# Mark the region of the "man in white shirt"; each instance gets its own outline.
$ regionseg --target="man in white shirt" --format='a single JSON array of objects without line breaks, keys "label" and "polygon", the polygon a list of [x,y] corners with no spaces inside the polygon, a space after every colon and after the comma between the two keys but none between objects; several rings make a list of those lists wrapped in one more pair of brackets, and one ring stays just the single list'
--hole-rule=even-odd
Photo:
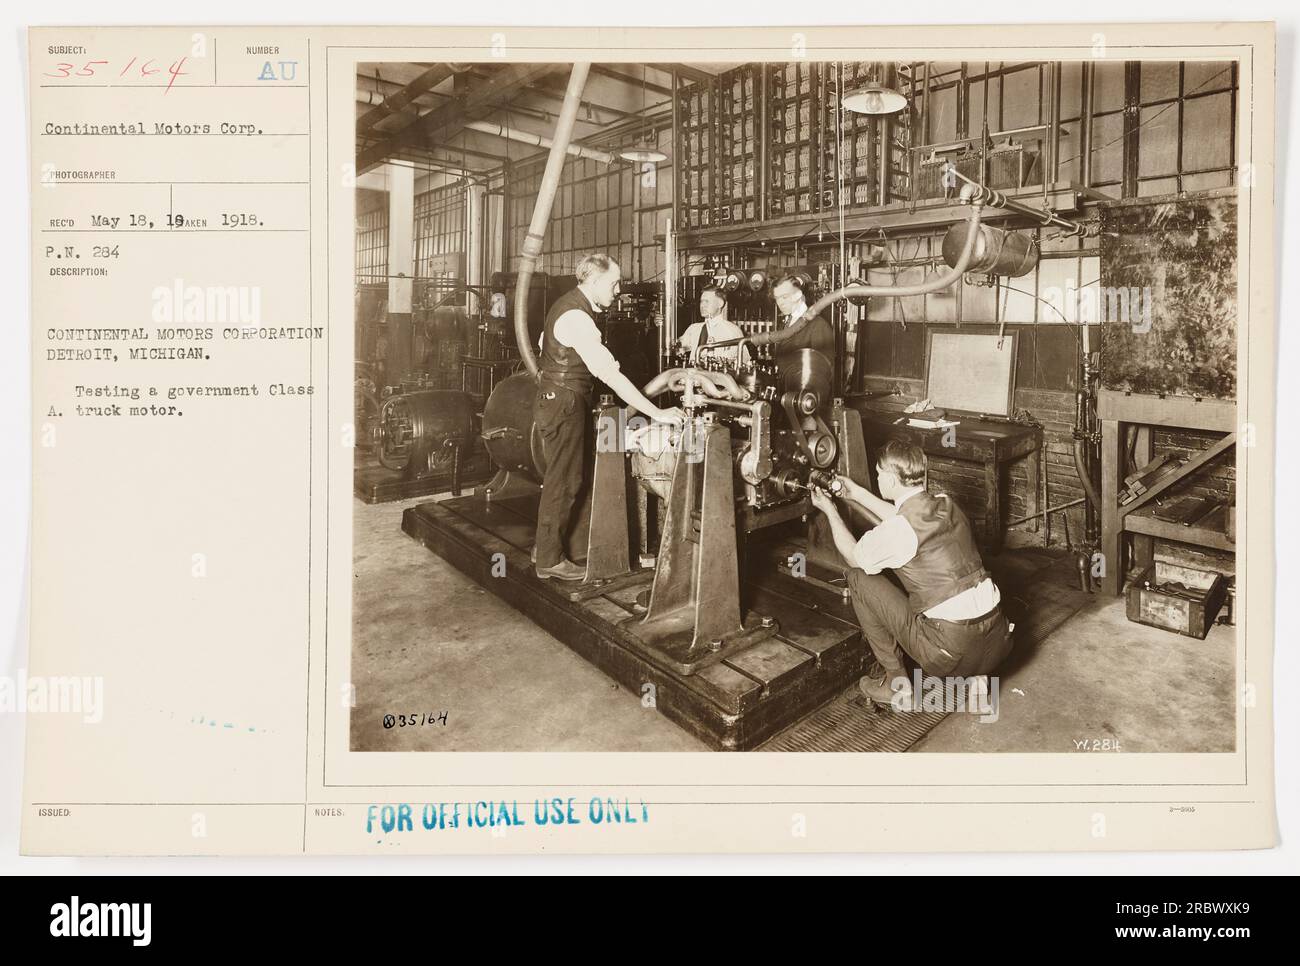
[{"label": "man in white shirt", "polygon": [[589,435],[587,424],[594,378],[599,378],[629,405],[654,420],[681,426],[685,416],[679,408],[659,409],[620,370],[619,363],[604,344],[593,316],[608,307],[617,295],[621,274],[619,266],[604,254],[585,255],[576,268],[577,287],[559,297],[548,312],[539,343],[538,386],[533,419],[541,438],[546,465],[538,511],[534,556],[536,575],[543,579],[584,580],[586,571],[563,556],[563,540],[573,521],[576,499],[582,487],[585,456]]},{"label": "man in white shirt", "polygon": [[[828,519],[837,549],[851,568],[846,573],[856,615],[883,677],[864,677],[858,685],[863,695],[878,704],[907,707],[907,700],[893,701],[896,695],[906,698],[911,689],[902,655],[908,653],[928,676],[966,678],[991,673],[1011,650],[1010,629],[1000,607],[1000,593],[985,570],[965,514],[947,494],[931,495],[925,488],[926,459],[921,448],[898,438],[884,445],[876,467],[882,499],[846,477],[839,477],[846,497],[871,511],[883,521],[858,540],[848,529],[828,492],[812,490],[812,502]],[[908,593],[904,594],[879,571],[892,568]]]},{"label": "man in white shirt", "polygon": [[[678,341],[678,345],[688,352],[691,365],[697,364],[700,347],[720,342],[732,341],[743,338],[744,334],[740,327],[727,318],[727,303],[725,293],[718,286],[708,286],[700,294],[700,310],[703,321],[690,324]],[[729,353],[733,365],[743,358],[746,363],[750,360],[749,349],[738,346]]]}]

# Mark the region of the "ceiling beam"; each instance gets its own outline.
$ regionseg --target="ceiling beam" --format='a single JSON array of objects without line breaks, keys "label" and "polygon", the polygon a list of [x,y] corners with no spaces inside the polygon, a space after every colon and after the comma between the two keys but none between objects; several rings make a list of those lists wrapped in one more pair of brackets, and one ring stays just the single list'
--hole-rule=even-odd
[{"label": "ceiling beam", "polygon": [[362,136],[372,130],[379,122],[392,115],[400,113],[413,104],[417,97],[429,91],[457,72],[449,64],[439,64],[423,72],[399,91],[386,97],[383,102],[361,116],[357,122],[357,133]]},{"label": "ceiling beam", "polygon": [[617,80],[626,84],[668,96],[672,95],[672,89],[646,80],[643,82],[640,78],[618,71],[607,65],[595,64],[591,65],[591,73]]},{"label": "ceiling beam", "polygon": [[675,71],[681,78],[698,83],[707,84],[716,81],[716,75],[699,69],[680,64],[647,64],[652,68],[670,73]]},{"label": "ceiling beam", "polygon": [[356,168],[361,173],[382,162],[402,147],[414,144],[444,143],[461,131],[465,121],[479,119],[490,113],[522,87],[553,69],[555,65],[540,63],[519,63],[505,66],[486,82],[473,87],[452,101],[441,105],[387,139],[358,152]]},{"label": "ceiling beam", "polygon": [[[564,93],[567,88],[567,80],[562,80],[557,77],[547,77],[535,82],[530,88],[531,92],[549,99],[563,101]],[[580,103],[582,107],[613,114],[620,119],[635,116],[635,112],[631,112],[600,103],[585,97]]]}]

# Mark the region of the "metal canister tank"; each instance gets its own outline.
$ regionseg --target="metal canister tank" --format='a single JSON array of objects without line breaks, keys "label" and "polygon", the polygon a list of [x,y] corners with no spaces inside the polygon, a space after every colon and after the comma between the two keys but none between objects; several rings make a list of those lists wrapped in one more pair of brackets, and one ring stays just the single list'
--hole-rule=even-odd
[{"label": "metal canister tank", "polygon": [[[508,474],[517,474],[534,483],[540,484],[546,467],[541,439],[533,421],[538,382],[529,372],[520,372],[499,382],[486,402],[482,419],[482,438],[495,465]],[[486,488],[490,495],[500,488],[496,479]]]}]

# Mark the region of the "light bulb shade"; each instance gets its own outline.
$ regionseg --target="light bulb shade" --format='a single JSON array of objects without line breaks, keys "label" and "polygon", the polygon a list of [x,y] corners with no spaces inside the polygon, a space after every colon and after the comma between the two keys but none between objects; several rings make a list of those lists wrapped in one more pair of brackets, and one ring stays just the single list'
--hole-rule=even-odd
[{"label": "light bulb shade", "polygon": [[841,102],[844,109],[852,112],[869,115],[887,115],[897,113],[907,106],[907,98],[897,91],[877,84],[871,84],[846,93]]},{"label": "light bulb shade", "polygon": [[619,157],[628,161],[657,163],[667,161],[669,157],[665,153],[656,149],[644,147],[640,148],[628,148],[620,151]]}]

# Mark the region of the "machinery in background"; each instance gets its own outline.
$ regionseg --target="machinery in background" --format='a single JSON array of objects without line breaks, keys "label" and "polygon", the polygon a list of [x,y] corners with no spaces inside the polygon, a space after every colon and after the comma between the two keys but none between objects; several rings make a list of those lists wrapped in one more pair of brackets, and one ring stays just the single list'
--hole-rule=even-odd
[{"label": "machinery in background", "polygon": [[[369,504],[449,491],[458,495],[463,483],[478,483],[491,475],[491,463],[478,431],[480,407],[497,381],[518,363],[511,350],[513,341],[503,319],[492,316],[492,285],[479,293],[474,314],[453,301],[464,300],[469,287],[440,281],[424,286],[412,318],[412,358],[418,361],[395,381],[384,370],[382,358],[358,362],[354,387],[356,465],[354,469],[354,492]],[[374,340],[376,351],[383,348],[381,338]]]},{"label": "machinery in background", "polygon": [[[636,384],[642,385],[658,373],[657,347],[660,327],[663,323],[664,286],[660,283],[623,281],[616,301],[603,313],[598,321],[606,345],[619,361],[622,372]],[[598,397],[607,386],[596,390]]]},{"label": "machinery in background", "polygon": [[451,390],[426,389],[392,395],[380,407],[378,423],[377,457],[380,464],[407,482],[446,477],[452,495],[460,495],[464,465],[478,448],[478,416],[467,393]]}]

